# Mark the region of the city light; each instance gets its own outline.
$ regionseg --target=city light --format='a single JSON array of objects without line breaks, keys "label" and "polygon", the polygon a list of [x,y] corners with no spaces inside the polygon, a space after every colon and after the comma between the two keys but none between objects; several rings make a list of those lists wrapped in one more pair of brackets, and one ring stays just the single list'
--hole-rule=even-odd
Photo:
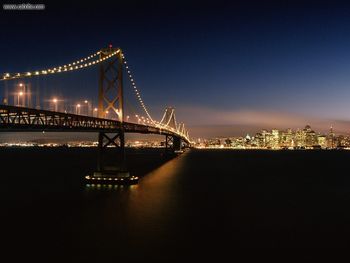
[{"label": "city light", "polygon": [[98,108],[94,108],[92,113],[93,117],[98,117]]},{"label": "city light", "polygon": [[76,106],[76,114],[79,115],[80,114],[80,110],[81,106],[82,105],[78,104]]},{"label": "city light", "polygon": [[[24,92],[23,91],[19,91],[17,94],[17,104],[15,102],[16,106],[22,107],[21,106],[25,106],[23,105],[22,105],[21,100],[22,96],[23,98]],[[16,96],[15,98],[16,95],[14,95],[14,102],[15,100]]]},{"label": "city light", "polygon": [[53,98],[53,100],[52,100],[54,104],[54,111],[56,111],[57,113],[58,109],[58,99],[57,98]]},{"label": "city light", "polygon": [[310,125],[306,125],[303,129],[291,130],[293,129],[281,130],[273,129],[269,131],[264,129],[252,136],[248,134],[244,136],[221,138],[214,138],[206,140],[199,140],[195,147],[204,148],[213,148],[236,149],[261,149],[282,150],[291,149],[289,150],[300,149],[330,149],[350,147],[350,137],[341,135],[336,136],[331,125],[328,134],[322,134],[311,129]]}]

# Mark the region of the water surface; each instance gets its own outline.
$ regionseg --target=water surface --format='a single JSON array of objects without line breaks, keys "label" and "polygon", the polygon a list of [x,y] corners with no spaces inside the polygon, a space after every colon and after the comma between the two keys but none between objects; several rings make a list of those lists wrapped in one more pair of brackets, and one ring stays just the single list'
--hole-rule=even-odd
[{"label": "water surface", "polygon": [[184,258],[195,261],[204,260],[209,257],[222,258],[241,248],[295,248],[348,247],[350,237],[350,179],[348,171],[350,152],[344,151],[249,151],[191,150],[173,159],[165,157],[162,152],[143,150],[130,153],[129,166],[133,174],[142,176],[139,184],[132,186],[87,186],[81,178],[95,168],[95,149],[1,149],[1,197],[3,236],[9,250],[16,248],[18,253],[11,253],[11,257],[34,258],[38,260],[77,262],[96,262],[119,260],[123,262],[180,261]]}]

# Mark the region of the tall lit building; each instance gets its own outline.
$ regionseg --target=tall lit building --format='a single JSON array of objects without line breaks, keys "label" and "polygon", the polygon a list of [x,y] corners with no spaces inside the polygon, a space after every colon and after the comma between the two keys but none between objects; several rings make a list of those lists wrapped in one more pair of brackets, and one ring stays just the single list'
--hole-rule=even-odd
[{"label": "tall lit building", "polygon": [[337,140],[336,147],[345,147],[346,145],[346,141],[344,136],[343,135],[339,135],[338,137],[337,135],[336,142]]},{"label": "tall lit building", "polygon": [[292,147],[294,136],[292,129],[288,128],[287,131],[281,133],[280,140],[280,147],[288,147],[286,148]]},{"label": "tall lit building", "polygon": [[323,149],[327,147],[327,140],[325,135],[322,135],[321,134],[317,135],[317,137],[318,145]]},{"label": "tall lit building", "polygon": [[263,140],[263,147],[268,147],[269,140],[268,135],[269,134],[267,130],[262,130],[261,133]]},{"label": "tall lit building", "polygon": [[336,146],[335,137],[335,133],[333,131],[333,126],[331,126],[329,132],[327,136],[327,147],[331,149],[334,149]]},{"label": "tall lit building", "polygon": [[272,139],[271,146],[274,148],[278,148],[280,147],[279,143],[280,145],[280,134],[279,130],[275,129],[272,129],[271,133],[272,135]]},{"label": "tall lit building", "polygon": [[298,128],[295,134],[295,139],[294,143],[296,147],[304,147],[305,145],[305,140],[303,131],[299,129]]},{"label": "tall lit building", "polygon": [[305,146],[310,147],[312,147],[318,145],[317,137],[315,132],[312,130],[310,125],[306,125],[304,129],[303,130],[303,135],[305,139]]},{"label": "tall lit building", "polygon": [[254,143],[255,143],[257,147],[261,148],[265,147],[264,139],[264,135],[263,137],[262,133],[256,133],[255,137],[254,138]]}]

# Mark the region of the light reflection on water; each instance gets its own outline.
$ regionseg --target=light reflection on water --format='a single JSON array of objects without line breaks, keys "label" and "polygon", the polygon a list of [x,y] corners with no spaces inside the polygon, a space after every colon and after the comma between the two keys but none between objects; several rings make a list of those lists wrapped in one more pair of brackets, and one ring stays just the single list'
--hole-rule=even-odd
[{"label": "light reflection on water", "polygon": [[[135,185],[86,185],[85,191],[87,195],[92,200],[98,196],[103,198],[98,198],[99,212],[103,211],[104,216],[117,218],[121,216],[127,218],[128,224],[132,225],[141,231],[145,224],[152,222],[152,224],[167,217],[174,212],[174,207],[179,197],[176,192],[176,188],[181,178],[187,153],[185,153],[169,161],[147,174],[139,180],[139,184]],[[101,210],[102,206],[105,209]]]},{"label": "light reflection on water", "polygon": [[141,216],[144,221],[145,218],[154,219],[161,213],[163,213],[172,206],[172,205],[177,199],[176,190],[176,186],[181,179],[182,173],[186,159],[186,153],[171,160],[148,174],[140,180],[140,184],[134,189],[132,189],[129,202],[129,212],[133,219],[134,220]]}]

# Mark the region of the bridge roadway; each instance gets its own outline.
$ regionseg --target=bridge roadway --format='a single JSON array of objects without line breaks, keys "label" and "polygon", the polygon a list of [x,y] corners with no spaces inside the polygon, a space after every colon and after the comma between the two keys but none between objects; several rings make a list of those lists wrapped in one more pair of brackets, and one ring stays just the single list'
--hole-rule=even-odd
[{"label": "bridge roadway", "polygon": [[[0,105],[0,132],[40,132],[44,131],[57,132],[98,132],[113,133],[120,130],[121,124],[119,121],[75,114],[59,112],[22,107],[4,105]],[[186,137],[170,128],[162,127],[158,127],[147,125],[127,122],[123,122],[122,125],[124,132],[129,133],[154,134],[171,136],[179,138],[186,143],[190,143]]]}]

